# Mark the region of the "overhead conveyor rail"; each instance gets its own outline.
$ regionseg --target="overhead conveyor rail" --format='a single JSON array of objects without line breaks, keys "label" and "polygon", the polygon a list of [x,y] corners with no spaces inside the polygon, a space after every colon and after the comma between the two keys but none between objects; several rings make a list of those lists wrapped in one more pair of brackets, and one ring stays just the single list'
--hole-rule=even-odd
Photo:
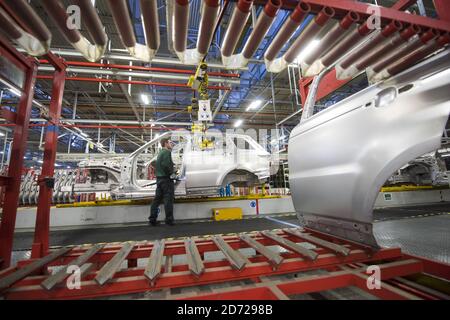
[{"label": "overhead conveyor rail", "polygon": [[[428,261],[403,254],[399,248],[386,248],[375,252],[356,244],[304,229],[279,229],[274,230],[226,236],[194,237],[178,240],[162,240],[88,245],[57,248],[44,258],[21,261],[18,266],[0,271],[0,296],[6,299],[80,299],[132,294],[165,289],[189,287],[249,279],[255,281],[254,285],[215,290],[207,294],[193,296],[187,295],[171,296],[167,298],[232,299],[287,299],[289,295],[315,292],[343,287],[356,286],[379,298],[388,299],[447,299],[446,295],[402,277],[420,274],[424,272],[437,277],[447,285],[450,278],[450,267],[446,264]],[[377,265],[381,271],[381,290],[372,290],[367,287],[367,280],[370,275],[367,271],[368,265]],[[304,276],[287,281],[271,280],[269,276],[297,273],[312,270],[322,270],[322,275]],[[78,290],[69,289],[66,282],[71,274],[66,272],[69,266],[79,266],[80,281]],[[221,251],[225,257],[214,259],[205,259],[205,254]],[[245,256],[239,249],[255,248],[255,255]],[[186,255],[185,261],[174,263],[174,256]],[[275,251],[273,246],[283,246],[286,250]],[[51,268],[59,269],[51,275]]]}]

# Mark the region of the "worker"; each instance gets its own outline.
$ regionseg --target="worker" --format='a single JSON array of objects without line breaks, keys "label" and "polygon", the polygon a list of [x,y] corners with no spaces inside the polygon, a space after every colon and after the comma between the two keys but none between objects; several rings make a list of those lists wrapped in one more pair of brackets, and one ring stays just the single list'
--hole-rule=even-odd
[{"label": "worker", "polygon": [[155,195],[151,207],[151,213],[149,219],[149,223],[153,226],[157,226],[158,209],[161,204],[164,203],[165,215],[165,222],[169,225],[174,225],[173,211],[174,193],[174,164],[172,160],[171,152],[173,145],[170,138],[163,138],[160,142],[162,149],[157,156],[156,165],[156,184],[157,186]]}]

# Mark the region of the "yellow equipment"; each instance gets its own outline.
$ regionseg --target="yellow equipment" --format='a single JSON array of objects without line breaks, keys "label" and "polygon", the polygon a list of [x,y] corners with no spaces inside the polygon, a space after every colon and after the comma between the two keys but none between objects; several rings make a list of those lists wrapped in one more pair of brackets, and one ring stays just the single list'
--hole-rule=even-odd
[{"label": "yellow equipment", "polygon": [[226,220],[241,220],[243,215],[242,208],[235,207],[232,207],[228,208],[212,208],[213,213],[213,217],[215,221]]}]

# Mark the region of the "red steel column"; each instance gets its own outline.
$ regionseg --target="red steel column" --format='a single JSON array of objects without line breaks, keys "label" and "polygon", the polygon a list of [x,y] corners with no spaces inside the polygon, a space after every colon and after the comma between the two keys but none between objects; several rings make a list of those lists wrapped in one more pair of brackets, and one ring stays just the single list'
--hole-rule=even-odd
[{"label": "red steel column", "polygon": [[38,179],[39,187],[39,194],[36,218],[35,231],[31,257],[34,258],[41,258],[47,254],[49,246],[49,235],[50,213],[51,202],[52,198],[53,188],[46,184],[46,179],[53,179],[56,156],[58,133],[58,127],[61,111],[62,100],[64,92],[66,71],[66,66],[61,58],[53,57],[57,60],[53,64],[56,70],[53,77],[52,92],[51,100],[49,109],[50,123],[46,129],[44,153],[41,174]]},{"label": "red steel column", "polygon": [[0,38],[0,54],[5,57],[13,63],[17,65],[21,62],[25,73],[25,79],[22,93],[16,110],[15,125],[13,137],[12,152],[14,159],[10,162],[8,170],[8,181],[4,192],[5,198],[3,208],[2,220],[0,226],[0,258],[1,262],[0,269],[9,267],[11,260],[11,256],[16,218],[19,196],[24,155],[27,146],[28,132],[37,70],[37,66],[33,60],[26,60],[23,55],[10,46],[8,42],[4,42],[3,38]]},{"label": "red steel column", "polygon": [[436,10],[436,12],[440,20],[450,21],[450,14],[449,1],[447,0],[433,0],[434,5]]}]

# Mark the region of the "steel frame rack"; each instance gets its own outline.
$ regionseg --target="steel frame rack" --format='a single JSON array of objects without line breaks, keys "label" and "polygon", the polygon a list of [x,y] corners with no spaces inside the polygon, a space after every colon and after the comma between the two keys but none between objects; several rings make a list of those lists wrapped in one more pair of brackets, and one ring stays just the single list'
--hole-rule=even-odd
[{"label": "steel frame rack", "polygon": [[[255,282],[253,286],[236,287],[195,296],[183,295],[166,297],[180,299],[287,299],[288,295],[315,292],[343,287],[356,286],[382,299],[448,299],[445,295],[414,283],[410,283],[401,277],[424,272],[450,281],[450,266],[403,254],[399,248],[386,248],[376,251],[364,246],[307,229],[296,228],[238,234],[229,236],[192,237],[181,240],[165,240],[86,245],[57,248],[44,258],[21,261],[17,266],[0,271],[0,296],[6,299],[80,299],[132,294],[165,289],[187,287],[249,279]],[[329,271],[325,275],[306,277],[288,281],[264,281],[268,276],[288,274],[318,269]],[[366,274],[367,265],[377,264],[381,271],[381,290],[369,290],[366,284],[370,274]],[[78,266],[81,280],[79,289],[68,289],[67,280],[71,275],[67,271],[70,266]],[[205,253],[221,251],[226,258],[205,262]],[[186,255],[187,264],[173,265],[174,255]],[[246,257],[237,249],[254,248],[257,255]],[[277,252],[269,247],[276,245],[285,248],[284,252]],[[145,267],[138,267],[138,259],[145,259]],[[127,268],[120,269],[126,260]],[[56,272],[49,271],[56,266]]]}]

